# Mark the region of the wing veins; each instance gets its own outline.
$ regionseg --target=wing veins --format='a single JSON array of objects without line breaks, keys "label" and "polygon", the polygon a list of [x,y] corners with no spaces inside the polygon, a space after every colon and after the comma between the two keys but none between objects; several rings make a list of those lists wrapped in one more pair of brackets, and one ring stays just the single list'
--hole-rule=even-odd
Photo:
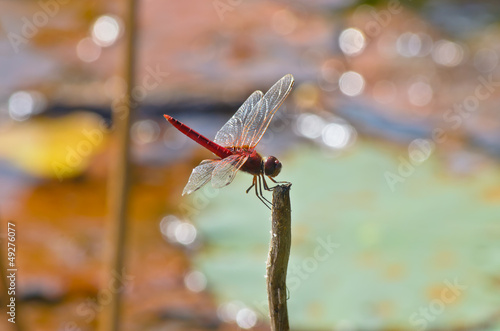
[{"label": "wing veins", "polygon": [[240,154],[235,154],[224,159],[220,161],[212,173],[211,183],[214,188],[221,188],[230,184],[233,180],[237,172],[241,167],[245,163],[249,156]]}]

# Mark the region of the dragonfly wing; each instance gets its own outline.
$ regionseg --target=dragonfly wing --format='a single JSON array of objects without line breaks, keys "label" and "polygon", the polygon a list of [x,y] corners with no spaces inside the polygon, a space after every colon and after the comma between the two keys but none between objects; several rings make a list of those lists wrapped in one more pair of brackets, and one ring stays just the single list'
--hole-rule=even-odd
[{"label": "dragonfly wing", "polygon": [[253,113],[247,116],[248,121],[244,123],[241,145],[238,146],[248,146],[248,148],[254,148],[262,138],[278,108],[283,102],[290,92],[294,83],[294,79],[291,74],[287,74],[271,87],[255,107],[251,108]]},{"label": "dragonfly wing", "polygon": [[194,168],[188,181],[183,191],[182,195],[190,194],[197,190],[203,186],[211,180],[212,174],[214,170],[221,161],[222,160],[204,160],[198,166]]},{"label": "dragonfly wing", "polygon": [[235,154],[224,159],[219,162],[214,170],[213,169],[211,183],[214,188],[221,188],[230,184],[233,180],[237,172],[245,162],[248,158],[248,155]]},{"label": "dragonfly wing", "polygon": [[245,124],[251,120],[247,116],[254,115],[252,111],[263,97],[263,93],[260,91],[254,91],[250,96],[240,107],[230,120],[219,130],[215,138],[214,142],[222,146],[227,147],[239,146],[240,141]]}]

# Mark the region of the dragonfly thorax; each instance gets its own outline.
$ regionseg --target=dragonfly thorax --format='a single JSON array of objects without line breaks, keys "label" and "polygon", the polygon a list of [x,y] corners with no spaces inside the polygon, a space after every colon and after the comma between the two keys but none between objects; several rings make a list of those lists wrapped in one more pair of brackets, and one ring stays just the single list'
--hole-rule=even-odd
[{"label": "dragonfly thorax", "polygon": [[281,162],[275,157],[274,156],[270,156],[268,157],[263,159],[262,163],[263,165],[263,170],[265,175],[270,177],[274,177],[278,175],[280,173],[282,166]]}]

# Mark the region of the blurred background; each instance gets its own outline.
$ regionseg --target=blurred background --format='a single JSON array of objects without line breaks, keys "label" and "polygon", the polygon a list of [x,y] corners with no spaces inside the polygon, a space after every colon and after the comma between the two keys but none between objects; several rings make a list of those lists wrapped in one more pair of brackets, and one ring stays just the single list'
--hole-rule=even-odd
[{"label": "blurred background", "polygon": [[[292,182],[292,249],[288,273],[290,323],[293,330],[500,330],[500,66],[500,4],[495,1],[436,1],[412,0],[372,1],[330,0],[264,1],[256,0],[162,1],[138,0],[136,81],[131,92],[139,103],[131,125],[131,189],[123,284],[122,330],[268,330],[265,270],[270,233],[270,211],[252,194],[244,194],[252,178],[241,172],[230,186],[217,191],[209,186],[187,197],[180,196],[193,167],[211,155],[167,123],[161,115],[170,114],[211,139],[254,89],[266,90],[288,72],[296,79],[294,89],[275,117],[257,150],[264,155],[276,155],[284,165],[278,179]],[[99,313],[109,304],[113,284],[106,284],[104,251],[109,229],[108,177],[115,171],[116,134],[110,110],[123,103],[127,8],[126,1],[0,0],[0,209],[3,271],[7,269],[6,236],[8,220],[16,224],[18,324],[0,318],[1,330],[96,330]],[[7,290],[1,290],[2,305],[7,304]]]}]

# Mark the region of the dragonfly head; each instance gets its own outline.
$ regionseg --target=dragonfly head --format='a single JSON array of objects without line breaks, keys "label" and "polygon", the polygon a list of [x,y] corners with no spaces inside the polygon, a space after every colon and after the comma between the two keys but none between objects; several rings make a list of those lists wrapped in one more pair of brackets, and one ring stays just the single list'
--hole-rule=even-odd
[{"label": "dragonfly head", "polygon": [[263,166],[264,174],[270,177],[274,177],[278,175],[280,173],[282,166],[281,162],[275,157],[273,156],[269,156],[263,160]]}]

